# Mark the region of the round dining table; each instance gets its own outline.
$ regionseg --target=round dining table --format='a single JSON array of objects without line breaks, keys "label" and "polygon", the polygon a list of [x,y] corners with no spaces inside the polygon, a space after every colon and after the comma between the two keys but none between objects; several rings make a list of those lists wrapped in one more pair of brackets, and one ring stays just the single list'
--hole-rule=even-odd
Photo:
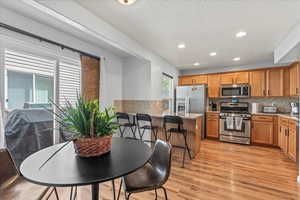
[{"label": "round dining table", "polygon": [[92,196],[92,200],[99,200],[99,183],[113,180],[117,178],[125,176],[144,166],[150,158],[152,153],[150,147],[146,144],[139,140],[128,139],[113,137],[111,151],[104,155],[88,158],[80,157],[74,152],[73,142],[58,144],[41,150],[31,155],[24,160],[20,166],[20,170],[25,179],[33,183],[46,186],[63,187],[70,187],[87,185],[91,185]]}]

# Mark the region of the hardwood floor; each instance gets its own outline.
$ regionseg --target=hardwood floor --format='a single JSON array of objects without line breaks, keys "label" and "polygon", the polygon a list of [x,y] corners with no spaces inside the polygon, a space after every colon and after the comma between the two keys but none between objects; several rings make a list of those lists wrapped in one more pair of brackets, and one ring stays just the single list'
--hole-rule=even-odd
[{"label": "hardwood floor", "polygon": [[[248,146],[225,143],[221,143],[217,141],[203,140],[201,148],[201,152],[198,157],[191,161],[187,160],[186,164],[186,168],[181,168],[182,150],[175,150],[173,157],[172,172],[166,186],[168,192],[169,200],[293,200],[300,199],[300,187],[296,181],[298,173],[298,168],[296,164],[288,159],[281,153],[279,149],[266,147]],[[111,183],[105,183],[100,186],[101,194],[103,200],[112,200]],[[154,192],[144,192],[146,193],[136,194],[131,196],[131,200],[154,200]],[[78,199],[86,200],[90,200],[90,186],[85,187],[79,187]],[[58,188],[61,199],[68,199],[70,188]],[[163,192],[159,190],[159,199],[163,199]],[[56,200],[52,196],[50,200]]]}]

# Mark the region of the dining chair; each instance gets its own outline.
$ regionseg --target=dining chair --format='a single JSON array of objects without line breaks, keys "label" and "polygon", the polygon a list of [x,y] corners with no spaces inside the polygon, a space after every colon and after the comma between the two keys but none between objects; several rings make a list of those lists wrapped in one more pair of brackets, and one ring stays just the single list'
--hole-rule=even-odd
[{"label": "dining chair", "polygon": [[155,192],[155,199],[157,199],[157,190],[162,189],[164,193],[166,200],[168,199],[167,192],[164,186],[169,177],[171,169],[171,162],[172,146],[166,142],[161,140],[157,140],[154,146],[154,149],[150,159],[145,166],[130,174],[122,178],[119,190],[117,199],[119,200],[121,189],[124,182],[124,187],[125,199],[128,200],[132,194],[137,193],[154,190]]},{"label": "dining chair", "polygon": [[152,119],[150,115],[146,114],[137,113],[136,116],[136,123],[138,130],[139,135],[141,140],[144,141],[149,142],[153,142],[152,139],[148,140],[143,140],[143,136],[144,136],[146,130],[149,130],[154,136],[155,141],[154,142],[157,140],[158,130],[158,126],[154,126],[152,122]]},{"label": "dining chair", "polygon": [[38,185],[28,182],[21,176],[14,163],[12,159],[10,154],[7,149],[4,148],[0,150],[0,199],[26,200],[27,199],[34,200],[49,199],[52,194],[55,194],[57,200],[59,200],[57,191],[55,187],[52,188]]},{"label": "dining chair", "polygon": [[[166,141],[168,141],[169,143],[172,134],[179,134],[183,136],[184,142],[184,146],[178,146],[180,145],[173,146],[179,148],[184,149],[184,152],[182,164],[183,169],[185,164],[185,158],[186,152],[187,150],[190,159],[192,159],[191,153],[187,142],[187,130],[183,128],[183,121],[181,117],[180,116],[176,116],[166,115],[163,120],[163,126],[165,133]],[[174,125],[177,127],[173,128],[174,127],[169,128],[168,129],[168,124]],[[168,134],[169,132],[169,136]]]}]

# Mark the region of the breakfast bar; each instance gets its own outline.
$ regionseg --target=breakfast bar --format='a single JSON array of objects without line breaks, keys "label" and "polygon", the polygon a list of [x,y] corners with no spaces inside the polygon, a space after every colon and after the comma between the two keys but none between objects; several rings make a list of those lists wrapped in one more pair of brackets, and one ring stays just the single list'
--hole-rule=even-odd
[{"label": "breakfast bar", "polygon": [[[203,127],[203,116],[202,114],[198,114],[188,113],[190,114],[181,115],[177,115],[180,116],[183,120],[183,128],[187,130],[187,140],[188,148],[189,146],[193,158],[195,158],[198,154],[200,152],[201,138]],[[160,114],[162,115],[154,114],[150,114],[150,117],[151,115],[153,121],[153,125],[159,127],[158,132],[158,139],[165,140],[166,140],[165,134],[163,126],[163,122],[164,116],[169,115],[173,115],[178,116],[175,114]],[[170,141],[171,144],[175,146],[184,146],[184,139],[182,135],[183,134],[179,134],[173,133],[175,134],[171,134]],[[152,140],[154,140],[154,136],[152,134]]]}]

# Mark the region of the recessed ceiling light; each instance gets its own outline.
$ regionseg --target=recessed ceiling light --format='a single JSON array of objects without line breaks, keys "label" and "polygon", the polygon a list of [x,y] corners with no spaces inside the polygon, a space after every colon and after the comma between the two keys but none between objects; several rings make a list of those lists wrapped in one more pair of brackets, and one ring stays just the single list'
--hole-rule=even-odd
[{"label": "recessed ceiling light", "polygon": [[216,56],[218,54],[216,52],[212,52],[208,55],[212,56]]},{"label": "recessed ceiling light", "polygon": [[240,57],[235,57],[234,59],[233,57],[233,61],[240,61]]},{"label": "recessed ceiling light", "polygon": [[186,47],[184,43],[181,43],[180,45],[179,43],[177,47],[180,49],[184,49]]},{"label": "recessed ceiling light", "polygon": [[200,64],[199,62],[196,62],[192,65],[197,66],[201,65]]},{"label": "recessed ceiling light", "polygon": [[118,2],[124,5],[130,5],[136,2],[136,0],[118,0]]},{"label": "recessed ceiling light", "polygon": [[247,32],[243,31],[239,31],[241,32],[236,33],[236,37],[239,38],[243,37],[247,35]]}]

